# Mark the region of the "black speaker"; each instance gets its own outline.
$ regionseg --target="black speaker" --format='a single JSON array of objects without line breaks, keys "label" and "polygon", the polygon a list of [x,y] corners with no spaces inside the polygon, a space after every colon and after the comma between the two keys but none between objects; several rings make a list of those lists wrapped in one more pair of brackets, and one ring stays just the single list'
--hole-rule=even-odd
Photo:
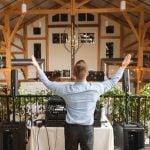
[{"label": "black speaker", "polygon": [[124,71],[123,78],[123,89],[125,93],[128,92],[126,93],[130,92],[130,80],[129,69],[125,69]]},{"label": "black speaker", "polygon": [[15,97],[16,95],[17,97],[18,91],[18,70],[12,70],[11,73],[11,96]]},{"label": "black speaker", "polygon": [[2,125],[0,125],[0,150],[26,150],[25,134],[26,130],[25,129],[25,124],[7,125],[9,124],[6,125],[4,124]]},{"label": "black speaker", "polygon": [[144,128],[142,128],[142,127],[135,124],[124,124],[126,125],[117,124],[115,130],[114,128],[115,142],[115,146],[117,146],[117,150],[144,150]]}]

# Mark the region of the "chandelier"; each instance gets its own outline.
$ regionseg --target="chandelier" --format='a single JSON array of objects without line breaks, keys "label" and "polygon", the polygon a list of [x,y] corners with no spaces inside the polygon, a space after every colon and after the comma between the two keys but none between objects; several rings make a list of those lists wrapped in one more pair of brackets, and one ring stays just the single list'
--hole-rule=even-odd
[{"label": "chandelier", "polygon": [[67,51],[71,53],[71,73],[73,72],[73,68],[75,63],[75,55],[82,46],[84,43],[88,43],[93,44],[94,42],[94,37],[89,35],[92,34],[91,32],[90,34],[82,33],[80,32],[78,24],[75,24],[75,17],[73,14],[71,17],[71,25],[70,25],[64,29],[63,38],[62,36],[64,46]]}]

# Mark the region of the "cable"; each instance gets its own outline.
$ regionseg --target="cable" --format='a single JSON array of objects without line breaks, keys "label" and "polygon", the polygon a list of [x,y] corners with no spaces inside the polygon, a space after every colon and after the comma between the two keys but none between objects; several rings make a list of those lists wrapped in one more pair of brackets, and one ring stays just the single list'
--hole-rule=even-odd
[{"label": "cable", "polygon": [[45,125],[45,127],[47,136],[48,142],[48,144],[49,150],[51,150],[49,140],[48,131],[46,127]]},{"label": "cable", "polygon": [[40,130],[40,126],[37,134],[37,141],[36,139],[37,143],[38,149],[39,150],[39,144],[38,139]]},{"label": "cable", "polygon": [[56,149],[57,137],[57,126],[56,128],[56,132],[55,141],[55,145],[54,150]]}]

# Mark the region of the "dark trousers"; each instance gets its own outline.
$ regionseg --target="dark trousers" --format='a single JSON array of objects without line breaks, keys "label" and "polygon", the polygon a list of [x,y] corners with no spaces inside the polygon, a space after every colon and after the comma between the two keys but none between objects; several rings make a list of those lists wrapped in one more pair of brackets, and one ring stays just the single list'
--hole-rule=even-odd
[{"label": "dark trousers", "polygon": [[66,122],[65,129],[65,150],[78,150],[78,146],[80,143],[80,146],[81,150],[93,150],[94,134],[94,129],[93,125],[85,125],[71,124],[67,124]]}]

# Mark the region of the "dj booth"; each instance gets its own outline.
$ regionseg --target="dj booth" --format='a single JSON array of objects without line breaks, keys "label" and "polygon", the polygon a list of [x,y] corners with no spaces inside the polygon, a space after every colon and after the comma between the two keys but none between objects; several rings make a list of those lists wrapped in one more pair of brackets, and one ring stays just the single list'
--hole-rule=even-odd
[{"label": "dj booth", "polygon": [[[64,127],[46,127],[42,126],[42,127],[33,126],[31,129],[31,135],[27,148],[27,150],[65,150],[65,146],[64,131]],[[106,123],[102,123],[101,126],[102,127],[94,127],[94,150],[114,150],[114,140],[113,129],[108,120]]]},{"label": "dj booth", "polygon": [[[65,107],[65,103],[62,98],[55,95],[50,97],[47,104],[46,119],[39,124],[40,120],[37,121],[37,125],[36,122],[31,128],[31,134],[28,146],[27,145],[27,150],[65,150],[64,128],[65,122],[66,111]],[[100,121],[101,117],[101,112],[100,108],[96,108],[95,110],[94,117],[94,150],[114,150],[114,140],[113,129],[107,118],[105,118],[105,122],[101,123]]]}]

